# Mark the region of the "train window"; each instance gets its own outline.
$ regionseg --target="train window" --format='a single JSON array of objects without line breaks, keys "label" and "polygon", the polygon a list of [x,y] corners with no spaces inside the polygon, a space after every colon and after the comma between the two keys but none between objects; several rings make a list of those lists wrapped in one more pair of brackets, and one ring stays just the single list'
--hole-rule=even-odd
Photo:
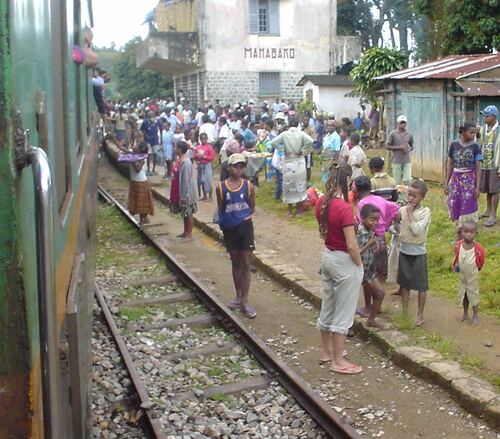
[{"label": "train window", "polygon": [[[73,63],[72,65],[75,72],[75,83],[74,81],[76,111],[75,112],[76,132],[75,130],[76,138],[76,152],[78,157],[80,157],[83,151],[82,112],[81,110],[82,106],[82,80],[84,65]],[[80,1],[74,0],[73,5],[73,41],[75,45],[82,46],[81,23]]]},{"label": "train window", "polygon": [[56,194],[56,200],[58,204],[60,214],[64,216],[68,207],[72,188],[71,171],[71,159],[68,153],[68,127],[67,123],[69,110],[67,105],[68,99],[66,88],[68,77],[65,66],[66,61],[71,54],[68,50],[67,35],[66,10],[66,0],[57,0],[53,2],[53,7],[51,12],[52,30],[51,34],[52,42],[52,75],[54,94],[54,108],[57,110],[53,112],[54,124],[54,146],[53,169]]}]

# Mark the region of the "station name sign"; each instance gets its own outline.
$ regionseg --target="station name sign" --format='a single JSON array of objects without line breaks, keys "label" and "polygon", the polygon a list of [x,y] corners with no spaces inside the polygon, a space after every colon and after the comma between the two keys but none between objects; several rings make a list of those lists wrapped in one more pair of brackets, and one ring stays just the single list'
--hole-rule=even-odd
[{"label": "station name sign", "polygon": [[244,47],[244,57],[252,59],[294,59],[296,55],[295,48],[250,48]]}]

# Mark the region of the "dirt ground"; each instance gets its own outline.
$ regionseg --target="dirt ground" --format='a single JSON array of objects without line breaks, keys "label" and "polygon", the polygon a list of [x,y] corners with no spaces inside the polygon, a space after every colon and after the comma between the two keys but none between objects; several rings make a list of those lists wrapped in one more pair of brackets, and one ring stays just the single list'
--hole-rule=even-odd
[{"label": "dirt ground", "polygon": [[[409,438],[494,438],[499,436],[480,421],[465,412],[452,401],[447,392],[413,377],[395,366],[374,345],[357,338],[348,339],[348,353],[351,360],[364,366],[364,373],[357,376],[341,376],[332,374],[327,367],[319,365],[319,334],[315,327],[317,313],[311,306],[296,298],[278,284],[261,273],[257,272],[252,276],[251,302],[257,308],[258,316],[254,321],[248,321],[249,326],[276,351],[281,353],[283,359],[317,389],[329,403],[351,421],[366,437]],[[193,243],[184,243],[174,238],[182,229],[181,219],[170,214],[165,207],[157,205],[155,214],[149,227],[187,267],[224,300],[232,299],[233,291],[229,259],[224,249],[200,232],[195,231]],[[321,246],[317,235],[290,226],[259,210],[255,218],[258,245],[270,245],[286,255],[286,260],[300,265],[314,278]],[[102,161],[100,169],[100,180],[121,202],[126,199],[128,183],[113,170],[106,162]],[[200,203],[200,217],[211,217],[215,205],[207,203]],[[278,230],[280,235],[271,232]]]}]

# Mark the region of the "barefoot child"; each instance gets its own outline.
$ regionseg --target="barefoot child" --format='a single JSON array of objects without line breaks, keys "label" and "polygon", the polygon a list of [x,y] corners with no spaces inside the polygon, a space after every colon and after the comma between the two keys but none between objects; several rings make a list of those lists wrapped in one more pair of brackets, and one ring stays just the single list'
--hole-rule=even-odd
[{"label": "barefoot child", "polygon": [[364,273],[362,283],[364,292],[370,296],[372,300],[367,321],[367,325],[373,327],[384,328],[375,319],[380,310],[385,293],[383,288],[373,268],[374,256],[373,249],[377,242],[374,231],[379,221],[380,215],[380,209],[372,204],[365,204],[361,209],[360,214],[361,218],[361,222],[358,227],[357,234],[357,239],[363,265]]},{"label": "barefoot child", "polygon": [[187,154],[190,146],[184,141],[177,141],[174,151],[178,158],[173,167],[172,176],[173,174],[170,192],[170,208],[173,213],[180,213],[183,218],[184,224],[184,228],[183,233],[177,236],[187,241],[192,240],[192,232],[194,225],[194,214],[197,210],[195,187],[193,177],[193,170],[192,163]]},{"label": "barefoot child", "polygon": [[230,156],[228,162],[229,178],[219,183],[216,190],[219,218],[218,222],[224,236],[224,241],[231,258],[233,279],[236,292],[236,297],[228,303],[228,307],[234,310],[239,308],[244,315],[252,320],[257,314],[255,309],[248,304],[248,297],[250,285],[252,252],[255,248],[252,217],[255,207],[255,194],[253,186],[249,181],[243,179],[243,175],[246,164],[246,157],[238,152]]},{"label": "barefoot child", "polygon": [[197,176],[198,194],[201,198],[201,191],[203,194],[202,202],[208,200],[212,201],[213,179],[213,165],[212,163],[215,158],[215,153],[212,147],[208,142],[208,137],[206,133],[202,133],[199,137],[201,142],[195,148],[193,158],[198,162],[197,171]]},{"label": "barefoot child", "polygon": [[[372,249],[374,256],[374,260],[371,269],[375,274],[379,281],[386,280],[388,273],[388,252],[385,238],[385,234],[397,216],[400,208],[398,204],[387,200],[380,196],[371,193],[372,188],[370,179],[366,176],[360,176],[354,182],[354,189],[358,200],[357,207],[358,212],[357,217],[358,223],[362,223],[362,218],[359,213],[365,205],[370,204],[379,209],[379,220],[374,229],[375,237],[375,244]],[[369,313],[372,299],[371,294],[371,289],[365,287],[364,291],[365,299],[365,308],[358,313],[365,318]]]},{"label": "barefoot child", "polygon": [[[148,215],[154,215],[154,208],[153,199],[146,172],[146,159],[141,159],[130,164],[130,181],[128,197],[128,209],[131,215],[139,214],[140,218],[140,227],[149,222]],[[133,152],[137,155],[141,154],[143,157],[147,157],[148,151],[148,144],[142,140],[134,146]]]},{"label": "barefoot child", "polygon": [[471,304],[473,311],[472,325],[476,326],[479,324],[478,315],[479,295],[478,274],[485,262],[485,251],[481,244],[475,241],[475,237],[477,232],[477,223],[473,221],[467,221],[462,224],[462,234],[463,240],[458,241],[455,247],[455,256],[453,264],[453,270],[459,274],[459,296],[462,303],[464,312],[461,321],[467,321],[469,317],[468,309]]},{"label": "barefoot child", "polygon": [[410,290],[418,290],[418,311],[415,324],[420,327],[424,322],[423,315],[428,287],[428,276],[426,243],[431,217],[430,208],[420,205],[428,190],[426,183],[420,179],[414,179],[408,187],[408,204],[400,209],[400,252],[397,283],[401,286],[402,301],[404,314],[408,314],[408,309]]}]

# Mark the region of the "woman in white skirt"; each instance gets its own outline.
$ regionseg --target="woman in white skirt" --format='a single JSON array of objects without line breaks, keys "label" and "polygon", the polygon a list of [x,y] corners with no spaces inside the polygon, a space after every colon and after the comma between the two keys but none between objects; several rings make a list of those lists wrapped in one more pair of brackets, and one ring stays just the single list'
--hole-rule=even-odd
[{"label": "woman in white skirt", "polygon": [[285,156],[283,168],[283,203],[288,204],[288,211],[290,216],[294,215],[294,207],[296,207],[296,213],[299,214],[303,213],[302,203],[307,199],[307,176],[305,156],[313,152],[313,139],[298,128],[299,122],[297,118],[292,116],[288,122],[289,128],[280,134],[272,140],[271,145],[279,150],[284,152]]}]

